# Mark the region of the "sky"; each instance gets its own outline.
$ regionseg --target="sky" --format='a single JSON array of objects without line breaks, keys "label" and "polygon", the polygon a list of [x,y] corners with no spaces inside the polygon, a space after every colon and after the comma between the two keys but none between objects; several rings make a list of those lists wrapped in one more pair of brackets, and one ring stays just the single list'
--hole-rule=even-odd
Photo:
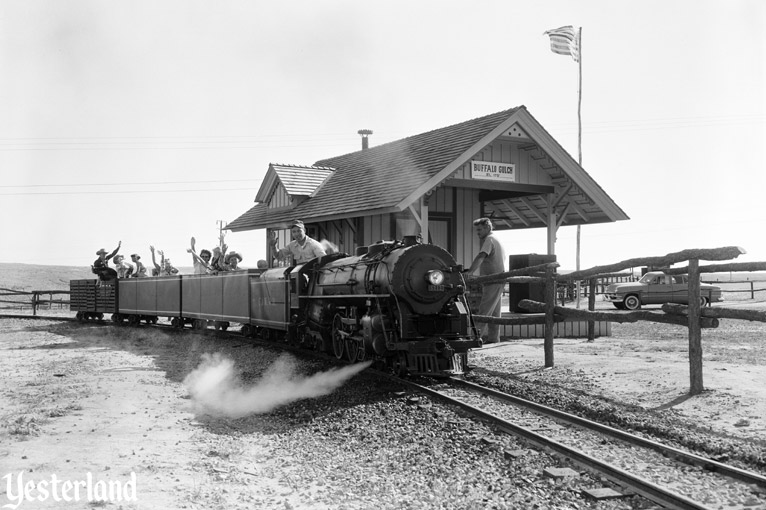
[{"label": "sky", "polygon": [[[123,254],[139,253],[147,263],[152,244],[181,266],[190,266],[189,241],[195,235],[198,249],[217,245],[219,221],[230,222],[249,209],[270,163],[305,165],[360,149],[359,129],[372,129],[371,146],[523,105],[576,160],[578,65],[569,57],[552,53],[545,31],[565,25],[582,27],[582,167],[632,219],[582,228],[580,265],[582,269],[637,257],[662,255],[684,249],[741,246],[748,252],[738,262],[766,261],[766,210],[761,206],[766,192],[766,2],[762,0],[560,1],[349,0],[227,1],[162,0],[119,2],[75,0],[2,0],[0,10],[0,262],[89,266],[100,247],[112,251],[121,240]],[[265,230],[226,234],[227,245],[243,255],[242,267],[253,267],[265,254]],[[546,253],[545,230],[501,232],[506,254]],[[576,226],[564,226],[558,230],[556,253],[562,270],[576,267]]]}]

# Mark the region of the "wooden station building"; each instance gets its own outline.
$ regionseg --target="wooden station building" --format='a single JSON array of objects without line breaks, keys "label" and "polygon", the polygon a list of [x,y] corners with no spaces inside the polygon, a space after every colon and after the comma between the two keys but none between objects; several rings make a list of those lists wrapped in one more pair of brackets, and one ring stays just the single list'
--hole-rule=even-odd
[{"label": "wooden station building", "polygon": [[478,217],[491,216],[495,230],[541,228],[547,229],[546,255],[555,255],[556,232],[561,226],[603,223],[629,219],[625,213],[523,106],[514,108],[369,148],[367,136],[372,132],[363,130],[361,151],[320,160],[311,166],[271,164],[255,198],[255,205],[227,226],[234,232],[261,229],[278,231],[280,247],[290,241],[289,224],[299,218],[306,224],[307,234],[318,240],[326,239],[336,245],[341,252],[355,253],[357,247],[416,234],[446,249],[455,256],[457,263],[469,267],[480,246],[471,222]]}]

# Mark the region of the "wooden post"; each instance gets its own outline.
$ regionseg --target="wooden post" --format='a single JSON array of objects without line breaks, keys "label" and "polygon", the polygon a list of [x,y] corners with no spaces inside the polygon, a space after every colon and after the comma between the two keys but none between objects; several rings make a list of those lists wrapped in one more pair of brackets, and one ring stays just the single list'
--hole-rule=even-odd
[{"label": "wooden post", "polygon": [[554,328],[554,309],[556,305],[556,283],[554,277],[554,269],[548,266],[545,271],[545,321],[544,346],[545,368],[553,368],[554,364],[553,336]]},{"label": "wooden post", "polygon": [[[588,286],[589,290],[588,299],[588,311],[595,311],[596,279],[587,280],[589,284]],[[592,343],[595,339],[595,322],[592,320],[588,320],[588,337],[587,341]]]},{"label": "wooden post", "polygon": [[688,286],[688,293],[689,297],[688,312],[689,348],[690,378],[690,394],[695,395],[699,394],[704,390],[703,382],[702,359],[701,329],[700,320],[701,312],[700,301],[701,297],[700,288],[700,282],[699,259],[689,259]]},{"label": "wooden post", "polygon": [[33,291],[32,294],[32,300],[33,316],[37,316],[37,309],[38,301],[39,297],[37,293]]}]

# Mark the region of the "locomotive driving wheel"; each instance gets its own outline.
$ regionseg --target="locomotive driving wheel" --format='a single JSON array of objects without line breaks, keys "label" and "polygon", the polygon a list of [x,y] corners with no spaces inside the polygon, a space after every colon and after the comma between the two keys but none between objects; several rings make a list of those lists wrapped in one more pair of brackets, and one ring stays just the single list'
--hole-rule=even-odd
[{"label": "locomotive driving wheel", "polygon": [[332,333],[332,338],[333,352],[337,359],[342,359],[344,352],[344,343],[345,345],[344,336],[342,330],[342,318],[340,314],[336,314],[333,320]]},{"label": "locomotive driving wheel", "polygon": [[400,352],[396,358],[393,362],[392,368],[395,375],[399,377],[403,377],[407,376],[408,372],[407,357],[405,353]]},{"label": "locomotive driving wheel", "polygon": [[354,338],[348,337],[345,342],[346,356],[347,360],[352,363],[356,362],[358,357],[359,357],[360,347],[358,343]]}]

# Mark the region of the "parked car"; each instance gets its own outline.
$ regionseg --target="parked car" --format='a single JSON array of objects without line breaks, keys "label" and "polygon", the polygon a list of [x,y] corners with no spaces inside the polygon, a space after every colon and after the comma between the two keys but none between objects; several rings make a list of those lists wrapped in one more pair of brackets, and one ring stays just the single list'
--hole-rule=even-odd
[{"label": "parked car", "polygon": [[[614,304],[615,308],[633,310],[639,309],[642,305],[670,303],[688,304],[689,300],[688,291],[688,275],[667,275],[659,271],[648,272],[639,280],[635,282],[611,284],[607,287],[605,295],[606,299]],[[713,285],[700,283],[701,290],[700,305],[705,306],[713,302],[722,301],[721,288]]]}]

